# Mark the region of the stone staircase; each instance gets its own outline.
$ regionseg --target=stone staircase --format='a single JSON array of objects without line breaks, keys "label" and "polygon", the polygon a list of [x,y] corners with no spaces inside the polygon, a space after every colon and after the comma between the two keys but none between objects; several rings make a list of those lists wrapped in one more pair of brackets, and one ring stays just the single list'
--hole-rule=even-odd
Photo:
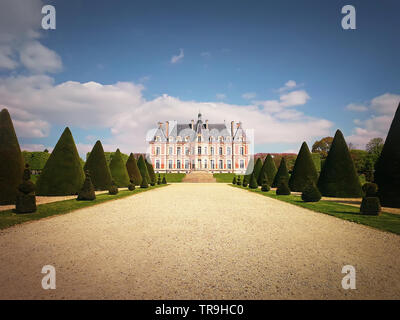
[{"label": "stone staircase", "polygon": [[216,181],[216,179],[212,176],[214,175],[205,171],[192,171],[191,173],[187,174],[186,175],[183,179],[182,182],[187,183],[215,183]]}]

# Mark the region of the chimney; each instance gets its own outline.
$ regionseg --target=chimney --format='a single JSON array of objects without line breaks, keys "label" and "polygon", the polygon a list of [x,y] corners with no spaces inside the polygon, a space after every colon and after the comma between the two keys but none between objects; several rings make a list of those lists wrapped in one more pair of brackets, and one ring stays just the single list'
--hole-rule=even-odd
[{"label": "chimney", "polygon": [[234,121],[231,121],[231,135],[234,136]]},{"label": "chimney", "polygon": [[194,130],[194,121],[192,118],[191,123],[191,129]]},{"label": "chimney", "polygon": [[208,126],[208,120],[204,121],[206,122],[206,129],[210,128]]},{"label": "chimney", "polygon": [[166,136],[168,140],[169,134],[169,121],[166,121]]}]

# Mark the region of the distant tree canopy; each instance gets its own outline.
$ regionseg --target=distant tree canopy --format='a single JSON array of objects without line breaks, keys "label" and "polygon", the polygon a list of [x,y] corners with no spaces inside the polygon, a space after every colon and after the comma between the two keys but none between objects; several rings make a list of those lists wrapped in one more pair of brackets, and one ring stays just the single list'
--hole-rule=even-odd
[{"label": "distant tree canopy", "polygon": [[320,140],[315,142],[312,147],[312,153],[318,153],[320,154],[322,159],[326,159],[327,156],[333,141],[333,137],[325,137]]},{"label": "distant tree canopy", "polygon": [[366,151],[370,154],[376,156],[378,159],[382,151],[384,144],[384,140],[381,138],[372,138],[366,145]]},{"label": "distant tree canopy", "polygon": [[44,152],[36,151],[32,152],[28,151],[22,151],[22,155],[26,164],[29,164],[31,170],[42,170],[44,167],[47,161],[50,156],[50,153],[43,151]]}]

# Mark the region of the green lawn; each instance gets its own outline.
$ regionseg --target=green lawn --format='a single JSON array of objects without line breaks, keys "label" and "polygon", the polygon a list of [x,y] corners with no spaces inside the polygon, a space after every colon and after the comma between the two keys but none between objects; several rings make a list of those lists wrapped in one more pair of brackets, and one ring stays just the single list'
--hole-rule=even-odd
[{"label": "green lawn", "polygon": [[[238,176],[236,174],[232,173],[215,173],[214,172],[213,177],[217,179],[216,180],[217,182],[226,183],[232,183],[233,179],[234,176]],[[244,176],[241,176],[241,180],[243,177]]]},{"label": "green lawn", "polygon": [[[161,172],[161,180],[165,174],[167,182],[167,183],[171,183],[182,182],[182,179],[187,175],[184,173],[170,173],[162,174]],[[156,174],[157,180],[158,178],[158,174]]]},{"label": "green lawn", "polygon": [[33,220],[37,220],[51,216],[64,214],[75,210],[92,206],[105,202],[123,198],[139,193],[162,187],[166,186],[168,185],[155,185],[145,189],[137,188],[133,191],[129,191],[127,190],[121,191],[116,195],[103,194],[97,195],[95,200],[91,201],[78,201],[74,199],[38,205],[38,209],[35,213],[29,214],[15,214],[12,210],[0,211],[0,229],[4,229],[11,226]]},{"label": "green lawn", "polygon": [[346,220],[376,228],[382,230],[391,232],[400,235],[400,215],[382,212],[379,216],[374,216],[360,215],[358,207],[351,206],[339,203],[328,201],[321,201],[314,203],[303,202],[300,196],[290,195],[291,196],[276,195],[275,191],[262,192],[260,188],[256,189],[250,189],[235,185],[230,185],[234,187],[240,188],[279,200],[298,206]]}]

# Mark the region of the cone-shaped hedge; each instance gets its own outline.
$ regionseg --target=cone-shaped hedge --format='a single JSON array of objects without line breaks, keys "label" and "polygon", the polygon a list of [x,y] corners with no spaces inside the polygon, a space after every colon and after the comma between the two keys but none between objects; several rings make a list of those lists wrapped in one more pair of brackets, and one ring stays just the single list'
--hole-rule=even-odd
[{"label": "cone-shaped hedge", "polygon": [[263,184],[267,184],[270,185],[271,184],[269,179],[268,178],[267,173],[265,171],[261,171],[260,173],[259,180],[261,183],[261,187]]},{"label": "cone-shaped hedge", "polygon": [[38,195],[52,196],[71,195],[77,194],[80,190],[85,179],[85,175],[81,164],[80,159],[72,134],[68,127],[64,131],[57,143],[36,183]]},{"label": "cone-shaped hedge", "polygon": [[137,162],[137,165],[139,169],[140,173],[142,177],[142,179],[146,178],[146,180],[147,184],[150,180],[150,177],[148,171],[147,166],[144,159],[142,155],[141,154]]},{"label": "cone-shaped hedge", "polygon": [[0,205],[10,204],[14,204],[16,200],[18,186],[22,181],[21,177],[22,177],[24,167],[24,163],[19,144],[15,132],[11,118],[7,109],[3,109],[0,113]]},{"label": "cone-shaped hedge", "polygon": [[150,180],[149,182],[153,187],[156,183],[156,177],[152,164],[147,161],[145,161],[147,168],[147,170],[149,174]]},{"label": "cone-shaped hedge", "polygon": [[318,180],[318,174],[315,167],[312,157],[306,142],[303,142],[302,146],[296,159],[292,173],[289,180],[289,186],[291,191],[301,192],[312,182],[316,184]]},{"label": "cone-shaped hedge", "polygon": [[308,183],[302,192],[302,193],[301,197],[304,202],[316,202],[320,201],[321,197],[322,197],[314,181],[309,181]]},{"label": "cone-shaped hedge", "polygon": [[127,170],[119,149],[117,149],[110,163],[110,171],[113,179],[118,187],[126,187],[130,184],[128,172]]},{"label": "cone-shaped hedge", "polygon": [[317,186],[323,196],[336,197],[361,197],[362,193],[359,179],[357,175],[355,167],[345,140],[341,131],[337,130],[333,141],[319,178]]},{"label": "cone-shaped hedge", "polygon": [[250,177],[249,188],[253,189],[257,189],[258,188],[258,184],[256,179],[255,176],[254,172],[253,172]]},{"label": "cone-shaped hedge", "polygon": [[278,184],[278,186],[276,190],[276,195],[290,195],[291,193],[291,192],[288,186],[287,180],[284,178],[282,178]]},{"label": "cone-shaped hedge", "polygon": [[84,172],[89,171],[91,181],[96,191],[97,190],[108,190],[111,184],[112,179],[109,167],[108,167],[104,152],[103,147],[100,141],[97,141],[94,146],[88,157],[84,166]]},{"label": "cone-shaped hedge", "polygon": [[277,169],[271,155],[269,154],[268,154],[264,161],[261,171],[261,174],[259,175],[258,182],[259,185],[262,185],[263,181],[262,182],[263,177],[262,173],[264,172],[266,175],[269,182],[268,184],[273,181],[277,171]]},{"label": "cone-shaped hedge", "polygon": [[167,181],[165,175],[164,175],[162,180],[162,184],[167,184]]},{"label": "cone-shaped hedge", "polygon": [[95,190],[95,189],[91,180],[91,177],[89,171],[85,171],[85,180],[76,200],[81,201],[91,201],[96,199]]},{"label": "cone-shaped hedge", "polygon": [[146,176],[144,176],[140,185],[140,188],[147,188],[149,187],[148,184]]},{"label": "cone-shaped hedge", "polygon": [[258,183],[258,179],[260,175],[263,165],[262,160],[259,158],[258,158],[255,163],[253,171],[255,179],[256,179],[258,185],[262,185]]},{"label": "cone-shaped hedge", "polygon": [[273,181],[272,186],[276,188],[282,180],[286,181],[287,184],[289,180],[289,175],[286,163],[286,160],[283,156],[280,163],[280,165],[276,174]]},{"label": "cone-shaped hedge", "polygon": [[247,187],[249,183],[249,177],[250,179],[249,175],[244,175],[242,185],[243,187]]},{"label": "cone-shaped hedge", "polygon": [[382,205],[390,207],[400,208],[400,103],[399,105],[390,128],[382,151],[375,168],[375,181],[378,185],[378,196]]},{"label": "cone-shaped hedge", "polygon": [[235,175],[232,182],[232,184],[236,185],[237,184],[237,180]]},{"label": "cone-shaped hedge", "polygon": [[130,179],[134,185],[140,185],[141,181],[142,181],[142,177],[138,168],[136,159],[134,158],[133,153],[131,153],[126,163],[126,166]]}]

